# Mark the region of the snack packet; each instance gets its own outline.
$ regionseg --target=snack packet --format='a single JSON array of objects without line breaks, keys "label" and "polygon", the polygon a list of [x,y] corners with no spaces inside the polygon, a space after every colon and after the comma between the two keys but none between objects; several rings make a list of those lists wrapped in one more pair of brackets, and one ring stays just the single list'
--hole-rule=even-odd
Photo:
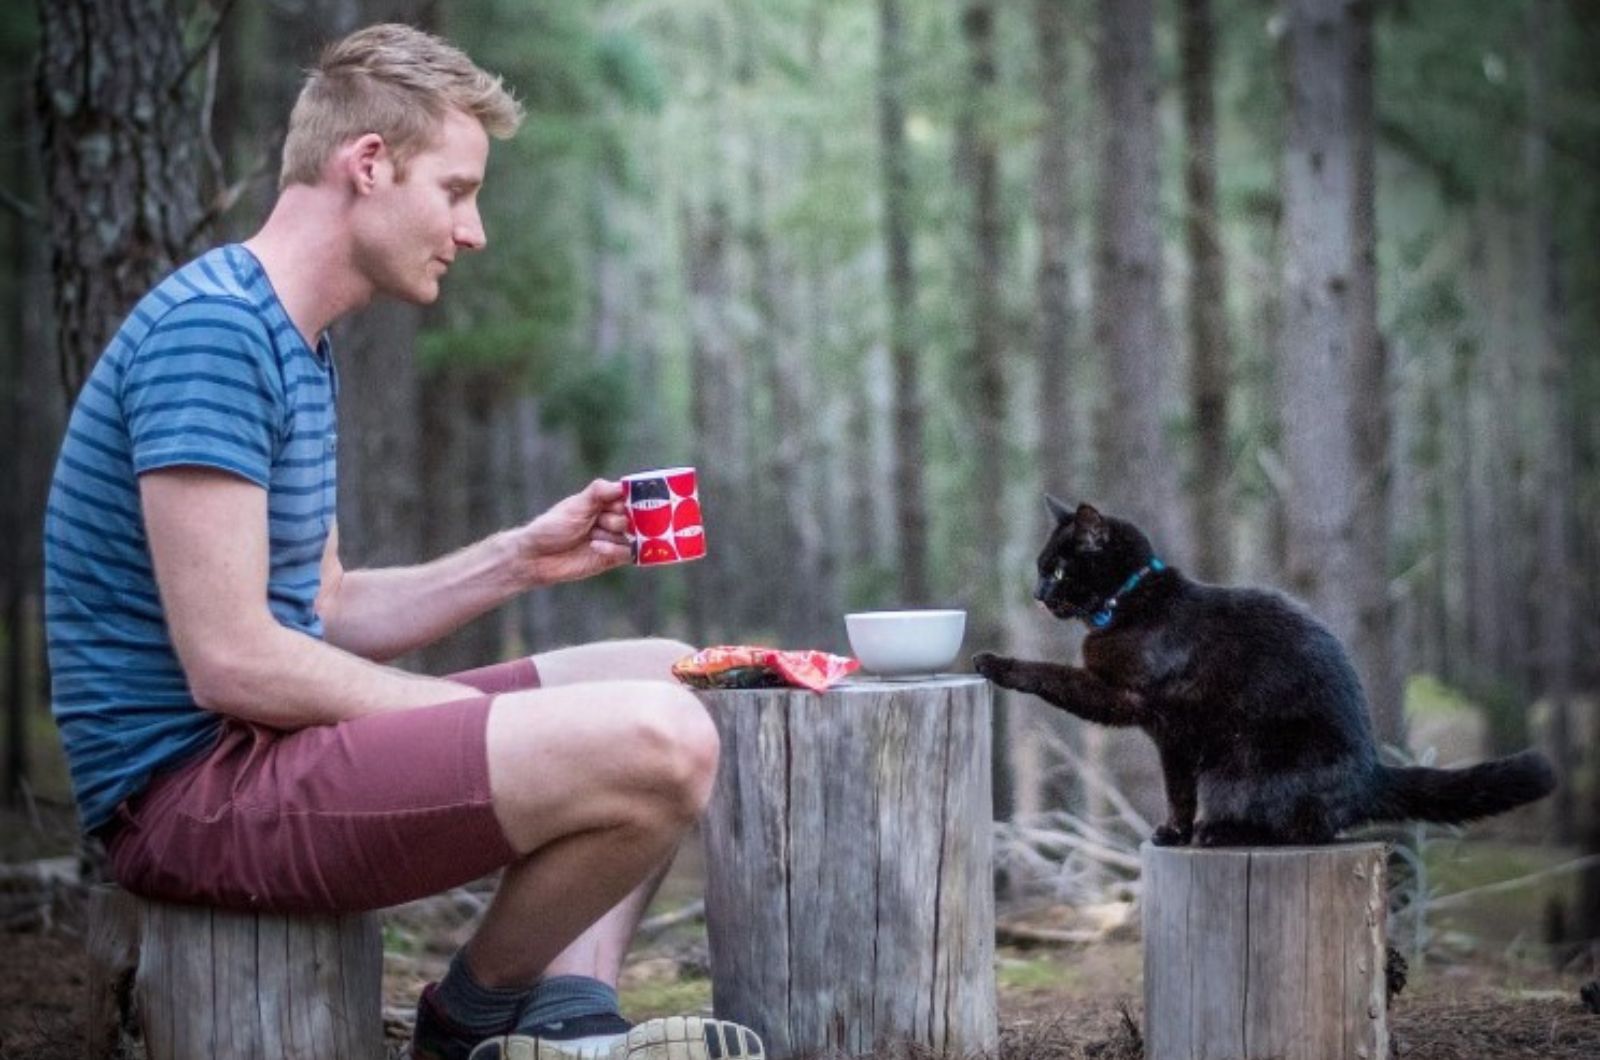
[{"label": "snack packet", "polygon": [[750,646],[718,646],[703,649],[672,664],[672,674],[689,687],[704,689],[754,688],[793,686],[821,692],[860,667],[858,660],[817,651],[786,651]]}]

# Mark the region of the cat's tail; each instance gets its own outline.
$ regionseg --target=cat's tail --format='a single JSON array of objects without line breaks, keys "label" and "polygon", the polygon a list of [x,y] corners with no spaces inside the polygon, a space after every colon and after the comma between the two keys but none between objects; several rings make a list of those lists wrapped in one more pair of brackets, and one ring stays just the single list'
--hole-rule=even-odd
[{"label": "cat's tail", "polygon": [[1373,820],[1419,820],[1437,823],[1458,824],[1497,814],[1548,795],[1555,788],[1555,775],[1550,763],[1541,752],[1530,750],[1470,767],[1451,769],[1415,767],[1381,767],[1377,792],[1369,813]]}]

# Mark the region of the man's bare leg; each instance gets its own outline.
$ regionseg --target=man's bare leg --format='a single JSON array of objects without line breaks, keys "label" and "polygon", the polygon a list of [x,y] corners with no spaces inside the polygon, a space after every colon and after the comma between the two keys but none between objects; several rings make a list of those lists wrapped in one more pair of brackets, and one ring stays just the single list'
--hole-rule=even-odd
[{"label": "man's bare leg", "polygon": [[[528,934],[534,924],[544,936],[547,928],[558,937],[578,928],[571,942],[542,966],[534,975],[585,975],[616,986],[624,958],[648,905],[670,865],[681,829],[666,842],[659,834],[632,837],[606,833],[562,840],[507,869],[488,912],[468,948],[467,957],[474,972],[485,984],[525,983],[525,969],[544,948],[530,945]],[[572,692],[571,686],[611,679],[670,680],[669,665],[694,649],[668,639],[606,642],[555,651],[535,657],[543,690]],[[654,850],[658,859],[641,881],[599,913],[592,912],[595,902],[605,900],[610,891],[593,886],[595,880],[637,879],[637,858],[648,858]],[[604,711],[609,698],[599,686],[583,689],[592,710]],[[588,892],[583,903],[574,903],[568,893],[558,893],[553,904],[548,891],[569,887]],[[622,856],[629,864],[605,866],[589,861]],[[563,869],[553,872],[544,862],[553,856]],[[608,854],[586,849],[590,837]],[[681,702],[683,691],[671,685],[673,697]],[[705,736],[702,723],[688,725]],[[615,755],[615,747],[601,753]]]},{"label": "man's bare leg", "polygon": [[[551,651],[534,657],[544,688],[617,677],[671,680],[670,665],[695,650],[690,645],[670,639],[653,638],[600,642]],[[671,867],[675,846],[655,873],[584,932],[547,967],[546,975],[586,975],[616,987],[625,957],[651,901]]]}]

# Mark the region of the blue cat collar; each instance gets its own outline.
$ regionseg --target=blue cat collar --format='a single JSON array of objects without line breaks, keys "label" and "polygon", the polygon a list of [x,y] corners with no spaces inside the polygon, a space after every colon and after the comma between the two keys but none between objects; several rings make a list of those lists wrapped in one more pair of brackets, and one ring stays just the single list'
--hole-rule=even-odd
[{"label": "blue cat collar", "polygon": [[1090,614],[1087,619],[1088,623],[1096,629],[1106,629],[1113,620],[1121,598],[1138,586],[1147,575],[1166,569],[1166,565],[1157,557],[1152,557],[1149,562],[1128,578],[1117,591],[1102,604],[1100,608]]}]

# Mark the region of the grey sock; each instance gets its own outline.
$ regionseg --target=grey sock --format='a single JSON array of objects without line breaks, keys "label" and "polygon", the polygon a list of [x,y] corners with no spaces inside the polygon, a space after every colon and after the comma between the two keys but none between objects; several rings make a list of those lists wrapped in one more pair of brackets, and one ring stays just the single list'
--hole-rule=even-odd
[{"label": "grey sock", "polygon": [[499,988],[483,986],[472,974],[464,961],[462,952],[458,951],[432,995],[433,1000],[449,1021],[461,1030],[476,1034],[488,1035],[505,1032],[516,1021],[519,1012],[533,990],[525,986]]},{"label": "grey sock", "polygon": [[616,989],[598,979],[575,975],[564,975],[544,979],[537,983],[518,1021],[518,1031],[525,1034],[532,1028],[594,1015],[620,1015],[620,1004]]}]

